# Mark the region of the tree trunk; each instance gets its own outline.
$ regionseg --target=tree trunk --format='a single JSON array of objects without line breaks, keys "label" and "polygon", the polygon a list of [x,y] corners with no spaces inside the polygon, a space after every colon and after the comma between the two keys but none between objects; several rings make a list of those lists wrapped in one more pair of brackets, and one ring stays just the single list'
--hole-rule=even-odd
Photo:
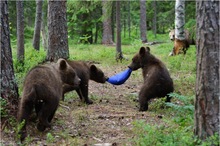
[{"label": "tree trunk", "polygon": [[43,1],[41,0],[36,0],[36,10],[35,25],[34,34],[33,41],[33,45],[34,49],[39,50],[40,48],[40,35],[41,25],[42,11]]},{"label": "tree trunk", "polygon": [[42,39],[42,43],[45,51],[46,50],[48,49],[48,42],[47,44],[48,40],[47,42],[48,38],[46,27],[46,23],[45,25],[46,22],[42,19],[41,23],[41,27]]},{"label": "tree trunk", "polygon": [[19,62],[23,62],[24,60],[24,1],[16,1],[17,17],[17,59]]},{"label": "tree trunk", "polygon": [[[112,18],[111,16],[112,23],[111,27],[112,31],[112,39],[114,43],[115,41],[115,30],[116,16],[116,7],[112,7]],[[113,1],[112,3],[114,3],[111,5],[115,6],[116,4],[115,3],[117,2]]]},{"label": "tree trunk", "polygon": [[146,43],[147,41],[146,32],[147,32],[146,17],[146,0],[140,0],[140,33],[141,37],[140,35],[142,42],[142,43]]},{"label": "tree trunk", "polygon": [[220,45],[219,22],[219,11],[220,13],[219,1],[196,1],[197,15],[197,40],[196,44],[197,50],[197,58],[196,89],[195,112],[195,135],[199,137],[200,139],[204,140],[208,137],[216,133],[220,135],[220,131],[219,122],[220,118],[219,113],[220,81],[219,82],[220,76],[220,53],[219,49]]},{"label": "tree trunk", "polygon": [[120,62],[123,58],[122,52],[121,49],[121,31],[120,16],[120,1],[116,1],[116,27],[117,31],[116,34],[117,32],[116,45],[116,61],[120,60]]},{"label": "tree trunk", "polygon": [[131,28],[130,30],[131,26],[131,18],[130,20],[131,16],[130,3],[130,1],[128,1],[128,27],[129,39],[131,38]]},{"label": "tree trunk", "polygon": [[1,79],[0,77],[1,83],[1,88],[0,86],[1,92],[1,98],[5,99],[7,102],[7,107],[9,112],[8,115],[12,115],[15,116],[17,115],[18,105],[18,96],[19,98],[18,91],[18,87],[15,78],[14,73],[12,56],[10,40],[9,24],[8,17],[8,2],[6,1],[0,1],[1,15],[1,30],[1,67]]},{"label": "tree trunk", "polygon": [[153,22],[153,32],[156,39],[157,29],[157,4],[156,0],[153,0],[153,5],[152,3],[154,11]]},{"label": "tree trunk", "polygon": [[185,40],[184,26],[185,24],[185,0],[176,0],[175,9],[175,38],[179,40]]},{"label": "tree trunk", "polygon": [[188,49],[189,45],[187,41],[185,39],[184,24],[185,26],[185,0],[176,0],[175,7],[175,35],[174,46],[172,52],[171,51],[170,56],[175,55],[177,55],[181,53],[185,54],[187,49]]},{"label": "tree trunk", "polygon": [[[47,2],[43,4],[42,17],[41,26],[42,40],[42,44],[44,48],[44,50],[47,50],[48,48],[48,35],[47,31],[48,33],[47,28],[47,12],[48,6]],[[46,8],[46,12],[45,10]]]},{"label": "tree trunk", "polygon": [[107,1],[103,0],[102,3],[103,20],[103,31],[102,44],[109,45],[115,44],[114,43],[112,39],[112,32],[111,19],[112,5],[113,1]]},{"label": "tree trunk", "polygon": [[51,61],[55,61],[61,58],[67,59],[69,56],[68,40],[67,29],[66,7],[66,0],[62,0],[64,1],[49,1],[48,10],[48,45],[47,60]]}]

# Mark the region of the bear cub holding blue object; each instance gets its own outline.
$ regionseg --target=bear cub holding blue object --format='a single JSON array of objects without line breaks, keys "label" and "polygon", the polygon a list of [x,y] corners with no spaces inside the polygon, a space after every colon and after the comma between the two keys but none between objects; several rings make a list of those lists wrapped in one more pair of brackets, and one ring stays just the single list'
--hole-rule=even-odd
[{"label": "bear cub holding blue object", "polygon": [[129,66],[133,71],[138,70],[136,69],[142,68],[142,73],[144,80],[144,82],[141,88],[139,93],[139,97],[140,111],[144,111],[148,110],[148,101],[153,98],[159,97],[163,97],[167,96],[167,98],[166,102],[170,102],[171,98],[168,94],[174,91],[173,82],[167,69],[164,63],[150,53],[150,48],[148,47],[141,47],[138,53],[132,58],[132,62]]}]

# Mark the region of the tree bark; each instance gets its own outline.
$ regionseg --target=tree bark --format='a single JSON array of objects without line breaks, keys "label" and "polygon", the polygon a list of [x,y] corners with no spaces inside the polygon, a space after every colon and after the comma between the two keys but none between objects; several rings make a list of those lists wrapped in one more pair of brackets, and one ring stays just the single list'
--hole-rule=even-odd
[{"label": "tree bark", "polygon": [[0,1],[1,15],[0,13],[1,21],[1,46],[1,76],[0,80],[1,82],[1,88],[0,86],[1,92],[1,98],[5,99],[7,102],[7,107],[9,111],[8,115],[12,115],[16,116],[18,108],[18,96],[19,98],[18,91],[18,87],[15,79],[13,65],[11,48],[10,39],[9,25],[8,16],[8,2],[6,1]]},{"label": "tree bark", "polygon": [[146,0],[140,0],[140,32],[142,43],[146,43],[147,41],[146,32],[147,32],[146,17]]},{"label": "tree bark", "polygon": [[152,3],[154,11],[153,22],[153,32],[156,39],[157,29],[157,4],[156,0],[153,0],[153,5]]},{"label": "tree bark", "polygon": [[19,62],[23,62],[24,60],[24,1],[16,1],[17,17],[17,59]]},{"label": "tree bark", "polygon": [[112,5],[113,1],[107,1],[103,0],[102,2],[102,6],[103,20],[103,31],[102,44],[109,45],[115,44],[114,43],[112,39],[112,32],[111,19]]},{"label": "tree bark", "polygon": [[170,56],[177,55],[183,53],[184,55],[189,47],[189,44],[187,40],[186,42],[185,35],[184,27],[185,23],[185,0],[176,0],[175,7],[175,35],[174,46],[172,52],[168,55]]},{"label": "tree bark", "polygon": [[116,34],[117,32],[116,43],[116,61],[120,60],[120,62],[123,58],[122,52],[121,49],[121,30],[120,15],[121,15],[120,10],[120,1],[116,1],[116,27],[117,31]]},{"label": "tree bark", "polygon": [[175,38],[179,40],[185,40],[184,26],[185,24],[185,0],[176,0],[175,7]]},{"label": "tree bark", "polygon": [[33,45],[34,49],[39,50],[40,48],[40,36],[41,24],[42,18],[41,20],[42,16],[42,11],[43,1],[41,0],[36,0],[36,12],[35,23],[35,27],[33,41]]},{"label": "tree bark", "polygon": [[42,40],[42,44],[44,48],[44,50],[48,50],[48,33],[46,32],[48,32],[46,28],[47,28],[47,14],[48,14],[46,10],[45,12],[44,8],[45,9],[47,10],[48,8],[48,7],[47,3],[45,3],[43,4],[42,17],[41,26]]},{"label": "tree bark", "polygon": [[60,58],[68,59],[69,55],[68,40],[67,27],[66,8],[66,0],[61,0],[63,1],[49,1],[48,10],[48,43],[47,60],[52,61],[56,61]]},{"label": "tree bark", "polygon": [[220,48],[219,19],[219,9],[220,9],[219,5],[219,1],[196,1],[197,15],[197,40],[196,44],[197,50],[197,57],[196,88],[195,113],[195,135],[199,137],[200,139],[204,140],[208,137],[216,133],[220,134],[219,120],[220,116],[219,106],[220,94],[220,81],[219,83],[220,75],[220,51],[219,46]]},{"label": "tree bark", "polygon": [[131,38],[131,28],[130,30],[131,26],[131,14],[130,5],[130,1],[128,1],[128,27],[129,39]]}]

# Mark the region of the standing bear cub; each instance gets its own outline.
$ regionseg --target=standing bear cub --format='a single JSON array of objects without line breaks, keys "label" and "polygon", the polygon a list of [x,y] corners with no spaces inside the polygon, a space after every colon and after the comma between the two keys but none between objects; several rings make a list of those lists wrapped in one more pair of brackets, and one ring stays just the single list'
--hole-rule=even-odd
[{"label": "standing bear cub", "polygon": [[67,84],[75,88],[80,84],[80,80],[72,67],[69,66],[67,62],[63,59],[59,59],[57,63],[52,63],[43,65],[39,65],[31,69],[27,74],[24,81],[23,88],[23,92],[22,97],[20,103],[18,117],[18,122],[20,123],[24,121],[24,126],[20,129],[19,134],[22,142],[27,135],[26,128],[27,122],[34,108],[39,121],[36,128],[40,131],[44,131],[48,127],[50,127],[50,123],[59,105],[59,101],[62,97],[63,93],[63,87],[62,89],[63,84]]},{"label": "standing bear cub", "polygon": [[166,67],[163,62],[158,59],[150,53],[150,48],[148,47],[141,47],[138,53],[133,57],[132,62],[129,66],[133,71],[138,70],[136,69],[142,68],[142,73],[144,80],[144,82],[141,88],[139,93],[139,97],[140,111],[144,111],[148,110],[148,101],[153,98],[158,97],[163,97],[167,96],[167,102],[170,102],[171,97],[166,94],[170,93],[174,91],[173,84],[173,82]]},{"label": "standing bear cub", "polygon": [[[88,62],[82,61],[75,61],[67,60],[68,64],[75,70],[78,76],[81,80],[79,87],[80,88],[75,88],[71,86],[65,85],[63,87],[64,93],[74,90],[76,90],[76,91],[79,96],[81,100],[87,104],[92,104],[93,102],[93,101],[89,99],[88,94],[88,86],[89,80],[92,80],[98,83],[105,83],[107,79],[107,78],[104,74],[102,70],[97,67],[93,64]],[[64,94],[63,96],[63,101],[64,99]]]}]

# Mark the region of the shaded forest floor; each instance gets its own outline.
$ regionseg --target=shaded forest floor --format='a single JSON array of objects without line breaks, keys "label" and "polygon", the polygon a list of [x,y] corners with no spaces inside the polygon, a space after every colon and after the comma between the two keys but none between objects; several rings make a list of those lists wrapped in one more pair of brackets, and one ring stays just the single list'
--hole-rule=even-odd
[{"label": "shaded forest floor", "polygon": [[[95,103],[91,105],[86,105],[82,103],[74,91],[65,95],[65,102],[61,101],[58,109],[52,122],[52,128],[40,133],[36,128],[36,122],[29,122],[28,126],[28,132],[29,136],[26,140],[26,145],[96,145],[100,144],[119,145],[133,145],[135,137],[134,130],[134,121],[139,120],[143,120],[147,123],[158,124],[162,124],[163,122],[160,115],[150,109],[146,112],[139,112],[138,109],[137,95],[143,81],[141,74],[141,70],[132,73],[131,77],[122,85],[118,86],[114,86],[108,83],[99,84],[90,80],[89,89],[89,96]],[[15,145],[15,131],[8,129],[1,133],[1,143],[4,145]],[[105,72],[107,76],[111,76],[124,70],[127,68],[121,65],[108,67],[104,67],[100,64],[96,65],[101,68]]]}]

